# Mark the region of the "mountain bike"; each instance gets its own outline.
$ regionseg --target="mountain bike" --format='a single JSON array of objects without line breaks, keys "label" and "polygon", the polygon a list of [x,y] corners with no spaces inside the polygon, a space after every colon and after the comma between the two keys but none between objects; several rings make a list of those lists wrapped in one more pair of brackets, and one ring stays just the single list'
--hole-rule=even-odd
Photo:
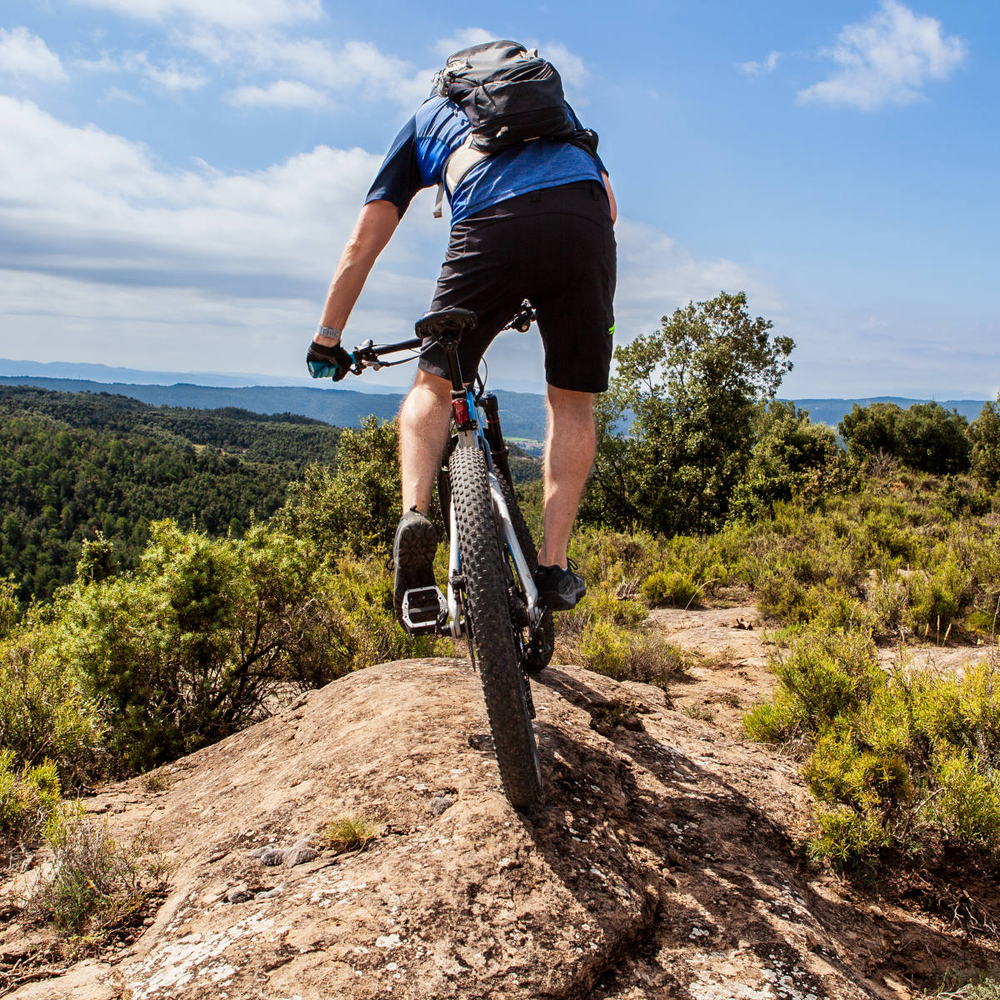
[{"label": "mountain bike", "polygon": [[[406,591],[403,601],[403,627],[412,634],[442,634],[467,638],[473,666],[478,666],[501,779],[508,799],[517,808],[531,807],[541,800],[541,774],[532,723],[535,714],[528,677],[541,672],[552,656],[554,640],[552,613],[540,601],[534,581],[538,555],[517,503],[495,395],[487,390],[479,374],[467,385],[456,354],[462,334],[476,327],[478,317],[469,310],[456,309],[424,315],[415,325],[416,338],[378,347],[370,340],[354,349],[352,373],[359,375],[367,368],[375,370],[416,359],[385,361],[386,356],[417,349],[429,339],[439,344],[446,354],[451,385],[452,434],[438,478],[438,494],[449,542],[449,562],[445,596],[437,586]],[[527,330],[535,315],[527,301],[505,329]]]}]

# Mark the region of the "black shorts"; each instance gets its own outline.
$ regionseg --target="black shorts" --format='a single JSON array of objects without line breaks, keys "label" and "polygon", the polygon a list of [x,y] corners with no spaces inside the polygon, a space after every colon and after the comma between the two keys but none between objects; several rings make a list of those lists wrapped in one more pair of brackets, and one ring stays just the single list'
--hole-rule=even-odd
[{"label": "black shorts", "polygon": [[[538,326],[544,347],[546,382],[558,388],[583,392],[601,392],[607,389],[614,327],[613,302],[616,280],[616,246],[606,191],[598,182],[583,181],[517,196],[486,209],[455,225],[430,311],[467,308],[478,314],[478,328],[463,336],[458,352],[463,376],[471,380],[487,347],[527,297],[537,310]],[[445,354],[436,344],[425,344],[418,367],[441,377],[449,378]]]}]

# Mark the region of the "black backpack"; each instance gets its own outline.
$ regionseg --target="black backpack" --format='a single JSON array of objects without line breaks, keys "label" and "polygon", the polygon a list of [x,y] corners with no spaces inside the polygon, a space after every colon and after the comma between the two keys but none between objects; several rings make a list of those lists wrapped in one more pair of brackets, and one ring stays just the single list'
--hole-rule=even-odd
[{"label": "black backpack", "polygon": [[590,130],[578,129],[566,106],[561,79],[556,69],[534,51],[508,39],[471,46],[453,54],[435,79],[437,92],[461,107],[473,129],[467,145],[485,154],[492,154],[524,141],[542,137],[572,142],[596,155],[597,135]]}]

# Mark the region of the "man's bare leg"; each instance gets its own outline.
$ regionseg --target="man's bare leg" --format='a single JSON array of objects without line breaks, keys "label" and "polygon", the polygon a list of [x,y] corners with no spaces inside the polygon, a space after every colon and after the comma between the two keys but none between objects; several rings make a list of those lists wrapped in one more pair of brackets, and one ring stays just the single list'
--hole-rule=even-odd
[{"label": "man's bare leg", "polygon": [[449,433],[451,383],[446,379],[418,370],[412,387],[402,405],[399,415],[399,456],[402,486],[402,506],[404,513],[415,506],[426,515],[429,511],[432,491]]},{"label": "man's bare leg", "polygon": [[566,567],[568,542],[584,487],[592,467],[596,451],[596,433],[593,412],[594,394],[559,389],[549,384],[547,396],[548,421],[543,469],[544,475],[544,536],[539,553],[539,565]]}]

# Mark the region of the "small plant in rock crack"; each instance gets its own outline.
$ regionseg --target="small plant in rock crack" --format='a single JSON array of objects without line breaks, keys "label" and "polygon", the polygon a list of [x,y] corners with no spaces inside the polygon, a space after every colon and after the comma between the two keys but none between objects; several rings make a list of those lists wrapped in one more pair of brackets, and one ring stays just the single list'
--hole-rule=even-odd
[{"label": "small plant in rock crack", "polygon": [[369,818],[362,814],[343,814],[329,823],[324,832],[325,839],[338,854],[353,850],[363,851],[381,832],[379,827]]},{"label": "small plant in rock crack", "polygon": [[140,837],[128,843],[121,843],[112,837],[105,823],[86,818],[72,821],[54,832],[50,840],[54,855],[51,872],[24,898],[24,913],[35,923],[52,925],[86,951],[100,946],[111,940],[131,937],[129,932],[140,926],[149,902],[165,890],[167,869],[162,858],[153,853],[148,838]]},{"label": "small plant in rock crack", "polygon": [[169,774],[161,770],[155,770],[144,775],[141,779],[141,785],[144,791],[152,793],[160,792],[168,790],[173,785],[173,777]]},{"label": "small plant in rock crack", "polygon": [[592,727],[600,731],[604,728],[610,729],[619,727],[635,731],[643,730],[642,724],[638,716],[641,707],[633,702],[615,698],[607,702],[595,706],[591,709]]},{"label": "small plant in rock crack", "polygon": [[690,718],[700,721],[710,722],[714,721],[715,714],[713,709],[709,706],[704,704],[691,704],[682,709],[683,713]]}]

